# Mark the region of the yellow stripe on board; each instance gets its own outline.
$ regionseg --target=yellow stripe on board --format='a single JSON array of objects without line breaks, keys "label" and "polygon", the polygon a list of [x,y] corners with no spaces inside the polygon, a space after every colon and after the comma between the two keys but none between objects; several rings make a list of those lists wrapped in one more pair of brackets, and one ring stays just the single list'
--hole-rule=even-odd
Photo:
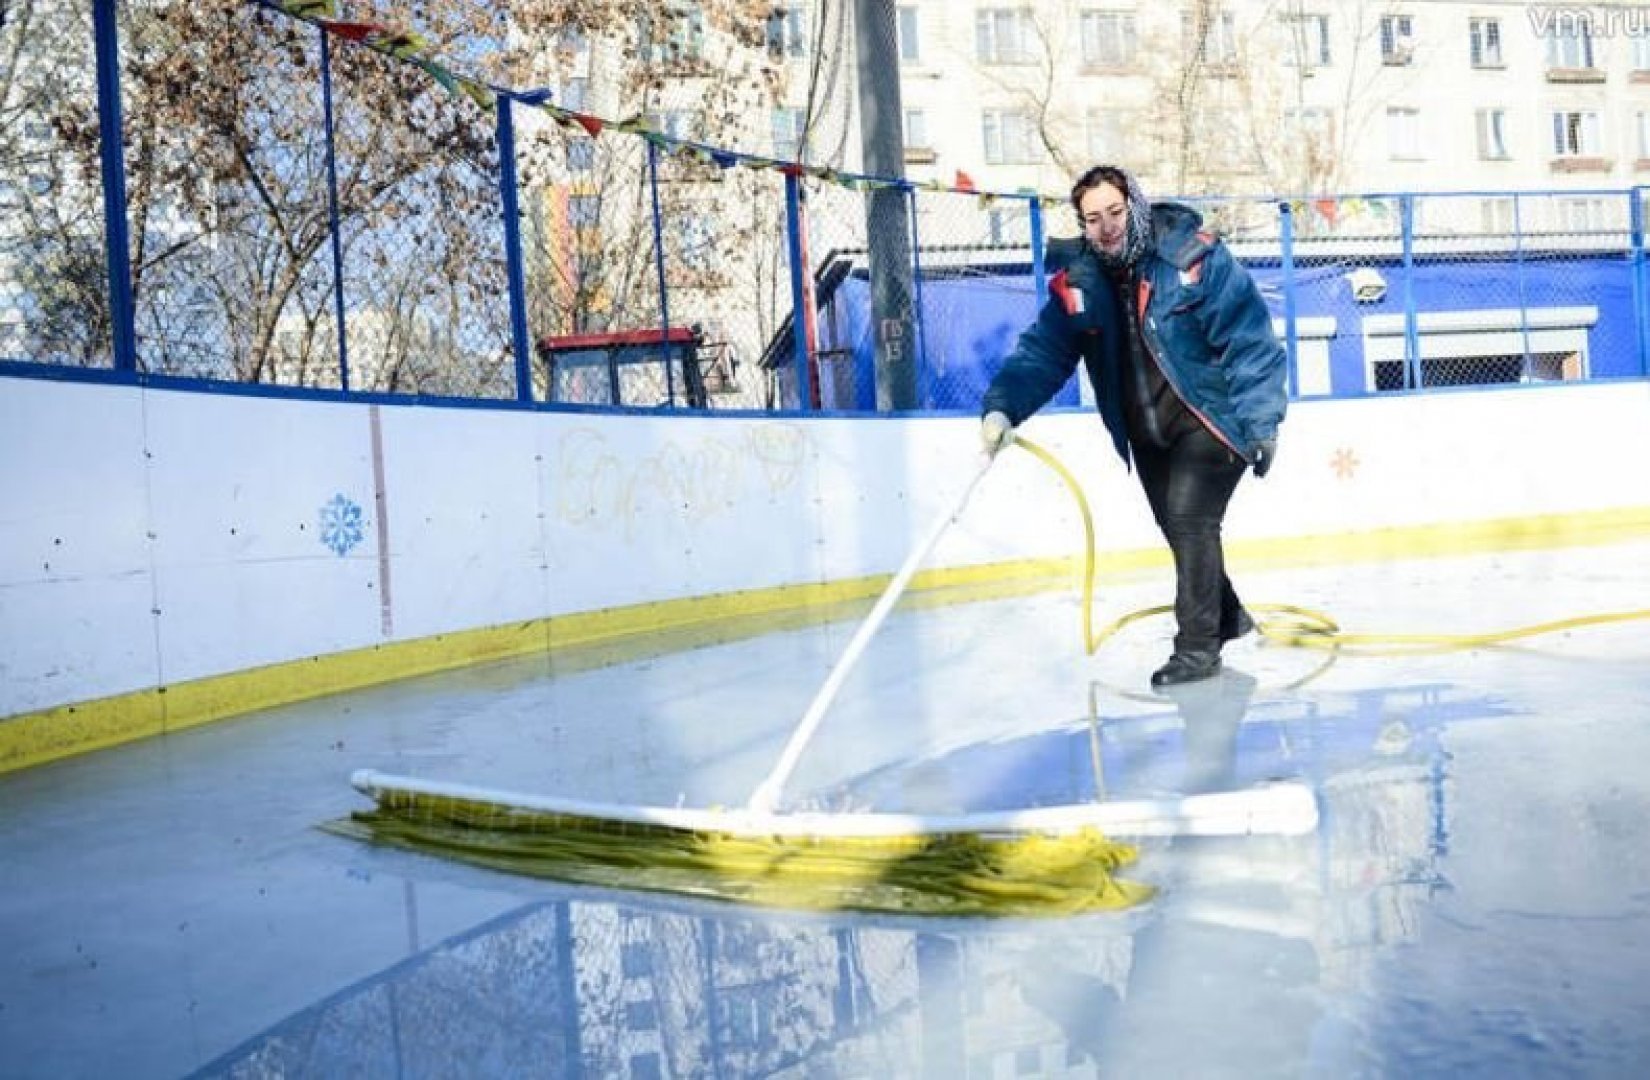
[{"label": "yellow stripe on board", "polygon": [[[294,661],[22,714],[0,721],[0,773],[277,706],[485,662],[549,652],[557,671],[572,671],[861,615],[885,588],[889,574],[833,582],[768,588],[613,608],[422,638]],[[1228,555],[1235,564],[1299,566],[1605,544],[1650,536],[1650,507],[1454,524],[1388,528],[1360,533],[1231,542]],[[924,608],[1070,588],[1085,559],[1068,557],[925,571],[914,577],[909,605]],[[1156,548],[1096,554],[1096,570],[1113,578],[1167,565],[1167,552]]]},{"label": "yellow stripe on board", "polygon": [[1228,542],[1227,553],[1233,561],[1253,566],[1273,564],[1296,566],[1523,551],[1550,548],[1594,546],[1642,538],[1650,533],[1650,508],[1530,516],[1474,522],[1393,527],[1346,534]]}]

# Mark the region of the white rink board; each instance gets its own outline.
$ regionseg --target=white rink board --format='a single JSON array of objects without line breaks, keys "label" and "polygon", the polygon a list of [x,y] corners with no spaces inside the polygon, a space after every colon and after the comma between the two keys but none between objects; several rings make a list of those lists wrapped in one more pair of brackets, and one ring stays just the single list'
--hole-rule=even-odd
[{"label": "white rink board", "polygon": [[[976,419],[952,415],[890,419],[585,414],[301,401],[0,378],[0,452],[6,462],[0,521],[0,716],[383,643],[609,607],[891,573],[966,482],[977,458]],[[1650,429],[1650,383],[1637,381],[1292,404],[1275,473],[1240,485],[1226,528],[1231,539],[1275,538],[1650,506],[1644,432]],[[934,550],[936,567],[1076,555],[1083,535],[1074,502],[1054,475],[1027,454],[1006,455],[981,485],[965,516]],[[1034,417],[1024,430],[1079,475],[1094,509],[1101,551],[1154,549],[1160,544],[1141,495],[1091,412]],[[358,535],[342,554],[322,543],[323,508],[338,498],[359,509]],[[380,565],[372,411],[379,413],[388,549]]]}]

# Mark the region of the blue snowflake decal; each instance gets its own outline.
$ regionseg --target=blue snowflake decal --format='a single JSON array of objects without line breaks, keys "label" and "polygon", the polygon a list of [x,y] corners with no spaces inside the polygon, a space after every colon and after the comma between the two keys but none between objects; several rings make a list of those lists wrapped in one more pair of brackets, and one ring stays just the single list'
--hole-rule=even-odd
[{"label": "blue snowflake decal", "polygon": [[320,537],[323,544],[342,557],[364,540],[363,510],[358,504],[341,494],[337,494],[322,506],[319,513]]}]

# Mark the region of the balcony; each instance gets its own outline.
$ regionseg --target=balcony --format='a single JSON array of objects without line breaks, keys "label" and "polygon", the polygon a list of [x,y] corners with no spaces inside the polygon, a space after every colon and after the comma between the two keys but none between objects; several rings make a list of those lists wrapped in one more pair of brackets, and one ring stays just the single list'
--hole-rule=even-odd
[{"label": "balcony", "polygon": [[1604,69],[1595,67],[1578,68],[1550,67],[1546,71],[1546,82],[1558,84],[1600,84],[1606,82],[1606,73]]},{"label": "balcony", "polygon": [[1610,173],[1614,163],[1609,159],[1594,155],[1567,155],[1553,158],[1550,162],[1550,168],[1553,173],[1566,174],[1601,173]]}]

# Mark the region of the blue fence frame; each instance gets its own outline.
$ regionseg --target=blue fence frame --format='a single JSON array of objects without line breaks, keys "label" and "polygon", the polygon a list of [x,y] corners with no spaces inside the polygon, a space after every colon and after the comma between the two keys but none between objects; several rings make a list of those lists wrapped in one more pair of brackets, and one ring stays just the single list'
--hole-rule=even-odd
[{"label": "blue fence frame", "polygon": [[[1606,376],[1650,375],[1650,289],[1645,286],[1644,187],[1582,192],[1394,192],[1332,197],[1337,200],[1391,201],[1398,206],[1397,271],[1405,389],[1426,389],[1429,382],[1423,362],[1422,321],[1427,313],[1418,293],[1424,277],[1416,219],[1417,199],[1510,198],[1513,222],[1511,268],[1517,290],[1525,380],[1534,375],[1528,296],[1539,271],[1521,220],[1523,208],[1532,199],[1585,196],[1628,200],[1625,259],[1629,311],[1611,314],[1607,340],[1631,343],[1631,362],[1612,356]],[[116,0],[93,0],[106,259],[112,328],[112,369],[101,376],[84,370],[58,376],[187,385],[213,385],[210,381],[140,372],[121,142],[122,113]],[[510,98],[498,96],[496,114],[500,232],[509,297],[510,345],[514,360],[515,404],[533,406],[532,354],[516,169],[516,143]],[[784,173],[785,228],[791,281],[790,360],[796,393],[790,405],[806,413],[822,405],[810,331],[818,301],[808,269],[806,187],[797,172]],[[1277,256],[1245,259],[1265,273],[1275,264],[1292,396],[1301,395],[1299,320],[1317,300],[1303,276],[1311,241],[1302,238],[1296,208],[1308,200],[1275,198]],[[344,251],[338,214],[338,178],[334,154],[332,53],[326,32],[319,28],[319,86],[324,119],[340,391],[297,391],[306,394],[407,400],[399,395],[361,395],[350,389]],[[900,178],[871,178],[898,189],[909,202],[917,356],[924,368],[931,366],[929,322],[930,276],[939,272],[925,263],[917,212],[921,188]],[[1021,262],[1030,276],[1037,306],[1045,302],[1043,198],[1016,193],[987,196],[1011,206],[1023,201],[1031,234]],[[670,290],[664,263],[664,220],[659,197],[659,147],[649,142],[647,164],[662,332],[670,331]],[[51,364],[0,361],[0,373],[53,375]],[[925,406],[970,410],[974,401],[954,400]],[[673,381],[667,388],[670,407],[684,407]],[[1359,393],[1357,387],[1337,386],[1330,397]],[[1230,200],[1199,199],[1196,204],[1213,207]],[[992,356],[973,357],[975,367],[992,363]],[[1549,280],[1541,285],[1549,294],[1556,291]],[[1013,315],[1029,322],[1029,311]],[[1442,287],[1429,278],[1430,291]]]}]

